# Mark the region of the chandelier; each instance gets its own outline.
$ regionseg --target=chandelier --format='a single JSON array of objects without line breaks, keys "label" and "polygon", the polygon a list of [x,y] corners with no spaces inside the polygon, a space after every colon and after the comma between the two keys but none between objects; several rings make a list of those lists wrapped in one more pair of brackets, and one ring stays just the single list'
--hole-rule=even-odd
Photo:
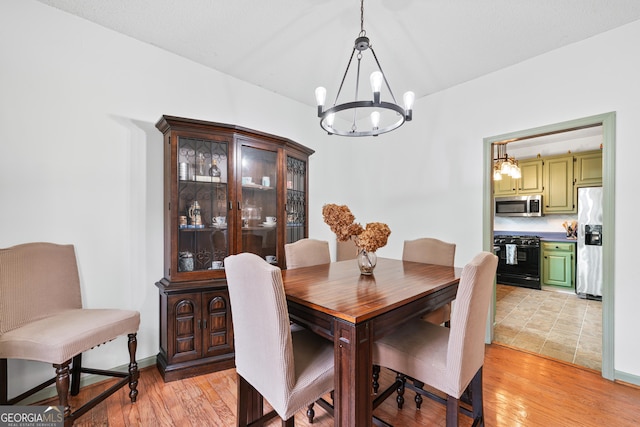
[{"label": "chandelier", "polygon": [[[401,126],[406,121],[412,120],[412,110],[415,97],[414,93],[410,91],[406,92],[403,97],[404,107],[399,106],[382,69],[364,28],[364,0],[361,0],[360,32],[356,40],[334,102],[332,106],[325,110],[326,91],[325,87],[317,87],[315,92],[321,127],[330,134],[355,137],[366,136],[375,136],[389,132]],[[365,68],[362,61],[363,55],[369,49],[376,64],[370,76],[370,81],[373,100],[358,100],[361,68]],[[355,96],[353,101],[338,104],[339,97],[344,87],[354,56],[357,60],[357,70],[355,76]],[[381,101],[381,93],[383,82],[393,102]]]},{"label": "chandelier", "polygon": [[502,175],[507,175],[514,179],[519,179],[521,176],[521,171],[517,161],[514,157],[509,157],[506,150],[506,144],[499,144],[497,147],[497,156],[494,160],[494,168],[493,177],[494,181],[502,180]]}]

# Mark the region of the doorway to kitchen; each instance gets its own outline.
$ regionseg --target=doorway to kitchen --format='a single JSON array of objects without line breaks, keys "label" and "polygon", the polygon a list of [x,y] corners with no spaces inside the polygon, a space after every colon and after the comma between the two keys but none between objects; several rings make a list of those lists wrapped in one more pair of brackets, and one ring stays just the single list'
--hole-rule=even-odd
[{"label": "doorway to kitchen", "polygon": [[[496,286],[496,299],[487,329],[487,341],[508,340],[499,326],[506,316],[505,311],[514,316],[525,316],[525,314],[515,312],[513,308],[519,305],[532,315],[538,313],[537,317],[540,321],[545,315],[544,308],[555,306],[566,315],[571,312],[583,322],[595,323],[595,318],[600,319],[601,337],[597,338],[601,343],[601,371],[604,378],[613,379],[613,300],[614,284],[613,280],[614,198],[614,182],[613,177],[615,145],[615,112],[599,115],[508,134],[485,138],[484,143],[485,173],[483,207],[484,211],[483,220],[484,227],[483,234],[484,246],[488,251],[493,247],[494,225],[493,198],[494,144],[518,141],[532,141],[541,137],[558,137],[567,132],[596,127],[600,127],[602,131],[603,175],[602,184],[604,192],[603,230],[606,230],[607,238],[603,240],[602,249],[603,283],[602,302],[576,301],[575,294],[570,299],[567,294],[536,290],[533,298],[520,288]],[[598,361],[585,361],[575,357],[571,360],[549,354],[549,356],[593,368]],[[560,323],[555,319],[559,326],[569,327],[567,322]],[[579,337],[583,330],[573,331],[574,337],[577,332]],[[545,321],[547,329],[551,320],[547,318]],[[518,346],[518,342],[512,341],[509,345]],[[592,331],[584,329],[585,335]],[[534,304],[539,304],[538,308],[534,308]],[[511,310],[506,309],[508,303]],[[521,347],[526,349],[526,344]]]}]

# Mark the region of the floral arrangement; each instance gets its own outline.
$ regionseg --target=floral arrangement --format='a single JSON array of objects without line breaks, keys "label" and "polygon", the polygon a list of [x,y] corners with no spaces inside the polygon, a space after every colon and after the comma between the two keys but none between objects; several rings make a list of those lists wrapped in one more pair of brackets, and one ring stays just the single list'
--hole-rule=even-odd
[{"label": "floral arrangement", "polygon": [[364,229],[359,223],[355,223],[355,217],[346,205],[327,204],[323,206],[322,212],[324,221],[336,235],[338,241],[347,241],[353,238],[357,247],[368,252],[374,252],[378,249],[386,245],[391,231],[387,224],[378,222],[368,223]]}]

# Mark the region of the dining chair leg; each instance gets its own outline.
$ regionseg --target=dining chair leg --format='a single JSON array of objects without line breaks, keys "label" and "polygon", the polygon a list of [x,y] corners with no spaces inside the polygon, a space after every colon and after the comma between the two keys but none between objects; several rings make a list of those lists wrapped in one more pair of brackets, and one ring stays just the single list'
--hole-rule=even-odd
[{"label": "dining chair leg", "polygon": [[315,413],[314,409],[314,404],[312,401],[312,403],[308,405],[306,414],[308,418],[309,423],[312,424],[314,419]]},{"label": "dining chair leg", "polygon": [[484,426],[483,407],[483,394],[482,389],[483,369],[484,368],[480,367],[471,382],[470,388],[472,400],[472,410],[474,421],[473,426],[477,426],[479,427]]},{"label": "dining chair leg", "polygon": [[405,375],[401,373],[397,373],[396,378],[396,382],[398,383],[396,400],[398,407],[398,409],[402,409],[405,400],[403,395],[405,390],[405,383],[406,379]]},{"label": "dining chair leg", "polygon": [[446,427],[458,427],[459,415],[459,399],[453,397],[449,395],[447,396],[446,413]]},{"label": "dining chair leg", "polygon": [[282,420],[282,424],[281,422],[282,427],[295,427],[295,420],[293,416],[287,420]]},{"label": "dining chair leg", "polygon": [[373,380],[372,382],[373,390],[374,394],[377,394],[379,389],[379,382],[380,366],[378,365],[373,365],[372,372],[372,376]]},{"label": "dining chair leg", "polygon": [[[419,410],[421,409],[421,405],[423,401],[422,395],[418,392],[416,390],[416,395],[414,399],[416,404],[416,409]],[[422,390],[425,384],[417,380],[414,380],[413,383],[414,387],[418,389]]]}]

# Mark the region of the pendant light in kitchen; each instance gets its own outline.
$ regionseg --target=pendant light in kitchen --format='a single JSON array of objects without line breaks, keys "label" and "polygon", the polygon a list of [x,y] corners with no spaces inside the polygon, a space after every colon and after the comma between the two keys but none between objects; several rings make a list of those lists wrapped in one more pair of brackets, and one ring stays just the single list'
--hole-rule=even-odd
[{"label": "pendant light in kitchen", "polygon": [[506,143],[497,145],[497,155],[494,159],[494,168],[493,177],[494,181],[502,180],[502,175],[507,175],[514,179],[519,179],[521,176],[521,171],[515,158],[508,155],[506,149]]}]

